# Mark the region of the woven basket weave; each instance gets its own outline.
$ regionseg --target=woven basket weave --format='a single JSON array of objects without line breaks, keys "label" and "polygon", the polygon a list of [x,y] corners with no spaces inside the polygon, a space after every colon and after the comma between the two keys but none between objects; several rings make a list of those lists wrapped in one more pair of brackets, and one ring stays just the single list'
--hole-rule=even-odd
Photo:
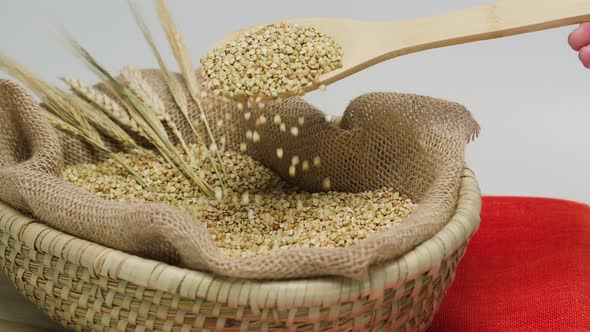
[{"label": "woven basket weave", "polygon": [[209,274],[188,270],[141,258],[73,237],[39,223],[0,202],[0,262],[4,271],[20,292],[52,318],[68,328],[84,331],[350,331],[422,331],[427,328],[454,277],[457,264],[463,255],[469,240],[478,227],[481,203],[478,183],[470,169],[464,170],[457,208],[451,220],[438,234],[395,261],[372,268],[368,277],[359,281],[331,277],[283,281],[252,281],[217,278]]}]

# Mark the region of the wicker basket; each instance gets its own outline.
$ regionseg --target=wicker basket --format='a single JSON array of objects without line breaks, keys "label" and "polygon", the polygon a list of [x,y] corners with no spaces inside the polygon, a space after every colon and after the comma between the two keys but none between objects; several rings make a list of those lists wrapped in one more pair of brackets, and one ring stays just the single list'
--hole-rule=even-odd
[{"label": "wicker basket", "polygon": [[438,234],[395,261],[373,267],[365,280],[359,281],[331,277],[281,281],[253,281],[225,279],[144,259],[73,237],[37,222],[0,202],[0,261],[4,271],[20,292],[52,318],[67,327],[84,331],[316,331],[353,331],[384,330],[421,331],[427,328],[454,277],[456,266],[464,254],[468,241],[478,227],[481,202],[478,184],[472,172],[465,168],[457,210],[451,220]]}]

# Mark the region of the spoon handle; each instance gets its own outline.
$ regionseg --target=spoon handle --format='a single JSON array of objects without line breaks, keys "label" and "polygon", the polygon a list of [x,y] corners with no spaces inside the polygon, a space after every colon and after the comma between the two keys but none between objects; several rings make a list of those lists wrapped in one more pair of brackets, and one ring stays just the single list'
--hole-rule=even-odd
[{"label": "spoon handle", "polygon": [[415,52],[428,49],[520,34],[553,28],[590,21],[590,0],[505,0],[490,4],[413,21],[407,30],[408,35],[404,38],[408,45],[407,53]]}]

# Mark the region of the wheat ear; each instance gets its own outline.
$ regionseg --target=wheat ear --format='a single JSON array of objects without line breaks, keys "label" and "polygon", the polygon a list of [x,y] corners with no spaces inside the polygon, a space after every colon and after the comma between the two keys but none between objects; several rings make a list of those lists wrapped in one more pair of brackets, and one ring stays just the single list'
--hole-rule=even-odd
[{"label": "wheat ear", "polygon": [[114,100],[94,87],[87,86],[79,80],[68,77],[63,77],[62,81],[68,85],[73,91],[98,107],[113,120],[126,129],[140,136],[144,136],[137,124],[129,115],[127,111]]},{"label": "wheat ear", "polygon": [[100,136],[84,116],[65,98],[66,94],[62,93],[58,88],[48,84],[11,58],[0,53],[0,70],[2,70],[16,79],[26,86],[36,95],[49,107],[55,112],[59,112],[60,117],[70,124],[78,128],[85,134],[97,140],[100,140]]},{"label": "wheat ear", "polygon": [[68,94],[67,97],[71,104],[75,106],[89,121],[93,125],[101,132],[115,141],[121,144],[125,149],[134,149],[139,148],[138,144],[135,141],[129,134],[104,113],[93,105],[89,103],[76,94]]},{"label": "wheat ear", "polygon": [[146,106],[150,107],[158,119],[169,127],[178,139],[182,147],[189,158],[192,164],[196,164],[194,158],[184,139],[182,134],[166,109],[164,104],[157,94],[153,90],[140,71],[131,66],[126,66],[121,72],[122,78],[131,91],[137,95]]},{"label": "wheat ear", "polygon": [[[48,120],[52,125],[58,129],[82,139],[97,149],[105,152],[113,156],[115,160],[121,164],[135,179],[140,185],[145,186],[145,183],[140,175],[135,172],[121,160],[116,157],[108,148],[105,144],[97,130],[91,124],[91,119],[84,113],[85,109],[81,109],[74,96],[63,91],[56,87],[50,85],[19,64],[11,58],[0,54],[0,68],[20,81],[39,97],[44,104],[43,106],[48,112]],[[133,140],[131,139],[127,143],[134,144]]]},{"label": "wheat ear", "polygon": [[72,136],[82,139],[100,151],[107,153],[110,158],[111,158],[121,165],[141,186],[145,187],[147,186],[142,177],[136,172],[123,160],[105,146],[100,142],[95,141],[87,137],[84,133],[73,126],[64,121],[46,109],[46,113],[45,114],[48,121],[53,127],[66,133]]}]

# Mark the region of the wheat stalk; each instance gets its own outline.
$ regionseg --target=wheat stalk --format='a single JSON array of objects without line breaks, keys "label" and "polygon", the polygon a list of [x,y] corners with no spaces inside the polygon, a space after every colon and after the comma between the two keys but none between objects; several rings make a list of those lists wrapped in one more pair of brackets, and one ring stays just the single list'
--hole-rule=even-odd
[{"label": "wheat stalk", "polygon": [[128,86],[146,105],[150,105],[155,113],[162,121],[170,118],[169,114],[167,113],[163,102],[153,90],[151,86],[143,76],[141,72],[134,67],[130,65],[125,67],[121,70],[121,74],[125,82]]},{"label": "wheat stalk", "polygon": [[73,91],[98,107],[113,120],[126,129],[140,136],[143,136],[143,134],[135,121],[131,119],[127,111],[111,98],[95,88],[84,85],[84,83],[76,79],[68,77],[63,77],[62,81],[68,85]]},{"label": "wheat stalk", "polygon": [[83,115],[70,103],[66,100],[65,95],[57,88],[49,85],[12,59],[4,54],[0,54],[0,69],[4,71],[25,85],[47,105],[56,112],[59,112],[60,117],[69,123],[79,128],[83,132],[94,139],[100,139],[99,134],[94,129]]},{"label": "wheat stalk", "polygon": [[[187,98],[180,84],[174,75],[171,73],[162,57],[142,16],[139,10],[133,1],[129,0],[129,4],[135,19],[136,23],[140,29],[158,62],[160,68],[169,90],[175,102],[188,123],[192,131],[196,136],[198,141],[206,147],[205,141],[204,140],[194,126],[192,121],[188,113],[188,107]],[[223,186],[216,164],[210,154],[208,154],[208,158],[222,186]]]},{"label": "wheat stalk", "polygon": [[[82,113],[80,107],[85,111],[87,110],[76,97],[48,84],[9,57],[0,54],[0,68],[20,81],[39,97],[43,103],[48,115],[48,121],[56,128],[74,136],[81,138],[97,149],[106,152],[124,167],[135,179],[140,185],[145,186],[145,183],[140,175],[135,172],[126,164],[114,155],[104,143],[98,132],[90,123],[93,121],[86,117],[86,113]],[[114,135],[123,141],[128,145],[135,145],[135,143],[123,130],[117,131],[113,128],[109,128]],[[102,125],[107,122],[101,122]]]},{"label": "wheat stalk", "polygon": [[137,72],[136,70],[132,70],[130,66],[127,66],[121,72],[122,79],[121,81],[131,92],[137,96],[144,106],[157,117],[159,121],[154,122],[158,127],[157,129],[163,133],[166,139],[168,139],[165,128],[162,122],[165,118],[164,104],[155,94],[150,87]]},{"label": "wheat stalk", "polygon": [[167,112],[163,102],[153,90],[151,86],[144,78],[140,71],[131,66],[127,66],[121,71],[121,75],[124,81],[131,91],[137,95],[143,103],[153,111],[158,119],[169,127],[178,139],[182,147],[189,158],[192,164],[196,164],[194,158],[184,139],[182,134],[168,112]]},{"label": "wheat stalk", "polygon": [[84,136],[80,130],[62,120],[47,109],[45,109],[46,113],[46,116],[48,121],[53,127],[73,136],[79,137],[83,137]]},{"label": "wheat stalk", "polygon": [[169,69],[159,51],[146,24],[145,23],[138,9],[133,2],[130,1],[129,4],[135,19],[136,23],[140,29],[152,51],[158,63],[167,85],[172,96],[175,102],[191,126],[194,133],[199,140],[202,140],[200,134],[192,125],[192,123],[188,117],[188,107],[187,98],[183,91],[179,82]]},{"label": "wheat stalk", "polygon": [[103,67],[94,59],[94,57],[72,38],[68,38],[68,44],[71,48],[97,76],[104,80],[107,87],[127,108],[130,112],[130,116],[136,121],[148,139],[158,150],[165,159],[189,179],[194,184],[206,194],[210,196],[214,196],[214,192],[213,188],[198,176],[185,162],[169,139],[162,124],[154,112],[142,102],[140,98],[136,95],[126,86],[117,80]]},{"label": "wheat stalk", "polygon": [[79,109],[90,122],[93,125],[101,132],[115,141],[121,144],[124,148],[128,149],[139,148],[138,144],[133,139],[129,134],[115,123],[105,114],[92,105],[87,102],[77,95],[72,94],[67,96],[67,97],[74,106]]},{"label": "wheat stalk", "polygon": [[106,147],[102,141],[96,141],[84,135],[84,133],[66,122],[46,109],[46,113],[45,114],[48,121],[55,128],[73,136],[80,138],[87,142],[98,150],[108,154],[108,156],[114,160],[121,165],[127,170],[130,174],[141,186],[145,187],[147,186],[142,177],[129,166],[126,162],[121,159],[114,153]]},{"label": "wheat stalk", "polygon": [[[190,94],[192,98],[197,104],[203,121],[212,144],[217,146],[214,136],[212,132],[201,102],[201,94],[196,77],[195,71],[186,46],[184,42],[181,34],[163,0],[157,0],[157,9],[160,19],[161,24],[166,34],[170,46],[181,70]],[[216,149],[217,157],[223,172],[226,174],[222,161],[219,149]]]}]

